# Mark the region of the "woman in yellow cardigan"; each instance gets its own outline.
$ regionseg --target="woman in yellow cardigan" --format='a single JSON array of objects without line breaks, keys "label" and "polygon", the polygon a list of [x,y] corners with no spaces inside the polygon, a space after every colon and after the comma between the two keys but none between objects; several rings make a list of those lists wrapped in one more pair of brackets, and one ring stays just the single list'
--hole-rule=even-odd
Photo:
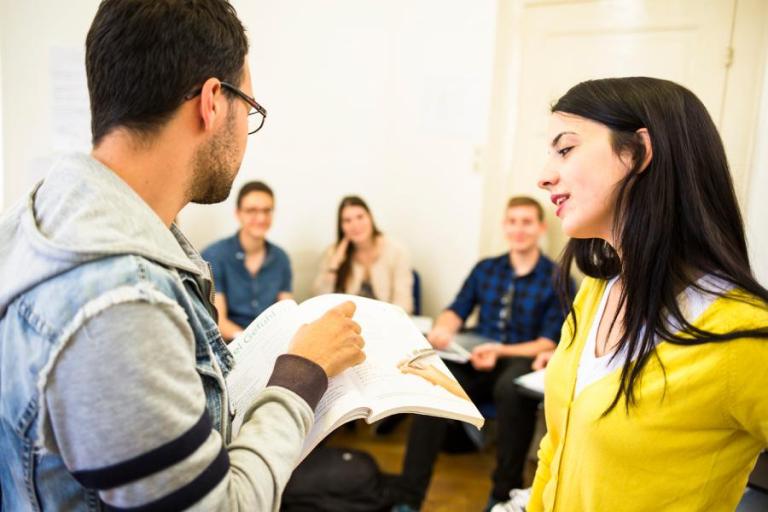
[{"label": "woman in yellow cardigan", "polygon": [[768,445],[768,291],[753,278],[749,263],[744,230],[720,137],[703,104],[687,89],[668,81],[638,77],[587,81],[572,88],[554,105],[549,129],[550,155],[539,185],[549,191],[566,234],[572,237],[563,255],[565,269],[574,262],[587,275],[564,326],[561,341],[547,368],[545,410],[548,433],[543,440],[528,511],[732,511],[736,507],[758,454]]}]

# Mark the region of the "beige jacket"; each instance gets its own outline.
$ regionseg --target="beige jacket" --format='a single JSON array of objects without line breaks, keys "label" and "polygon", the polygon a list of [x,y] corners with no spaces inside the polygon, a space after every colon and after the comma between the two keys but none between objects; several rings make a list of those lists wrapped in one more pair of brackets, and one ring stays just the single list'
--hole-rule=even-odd
[{"label": "beige jacket", "polygon": [[[402,307],[408,314],[413,312],[413,275],[409,255],[402,244],[384,235],[379,238],[380,253],[378,258],[370,268],[370,282],[376,298]],[[334,289],[336,274],[331,267],[331,261],[337,244],[333,244],[324,251],[319,273],[314,284],[314,290],[315,294],[332,293]],[[351,274],[345,293],[354,295],[358,294],[365,276],[365,268],[358,263],[353,261]]]}]

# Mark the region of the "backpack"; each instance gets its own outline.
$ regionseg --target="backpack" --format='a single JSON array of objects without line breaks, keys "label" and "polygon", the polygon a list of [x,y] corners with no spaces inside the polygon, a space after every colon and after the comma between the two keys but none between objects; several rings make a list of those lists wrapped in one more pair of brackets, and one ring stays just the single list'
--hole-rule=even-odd
[{"label": "backpack", "polygon": [[310,453],[304,461],[296,468],[283,493],[281,512],[383,512],[393,505],[384,490],[384,478],[371,454],[354,449],[320,446]]}]

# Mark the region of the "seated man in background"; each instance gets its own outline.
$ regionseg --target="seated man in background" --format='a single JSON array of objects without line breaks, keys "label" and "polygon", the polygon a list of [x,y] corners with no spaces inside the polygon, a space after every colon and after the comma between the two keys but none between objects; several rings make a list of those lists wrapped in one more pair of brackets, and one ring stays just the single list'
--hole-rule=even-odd
[{"label": "seated man in background", "polygon": [[[556,265],[540,252],[539,242],[546,230],[542,207],[534,199],[522,196],[510,198],[502,225],[510,250],[497,257],[485,259],[476,264],[453,303],[438,318],[427,338],[435,348],[441,349],[447,346],[476,306],[480,307],[479,321],[474,333],[498,341],[479,345],[473,349],[470,364],[445,362],[475,403],[492,402],[496,405],[498,426],[497,465],[493,475],[493,487],[487,508],[507,499],[511,489],[522,487],[525,460],[534,432],[538,401],[520,394],[514,381],[518,376],[530,372],[533,360],[539,353],[553,349],[559,337],[564,315],[555,289]],[[448,420],[414,415],[402,475],[395,481],[394,498],[399,504],[394,510],[418,510],[426,494],[435,461],[446,436]]]},{"label": "seated man in background", "polygon": [[211,263],[216,291],[215,304],[218,311],[218,325],[223,337],[228,341],[236,337],[263,311],[277,301],[291,298],[292,273],[289,259],[284,250],[265,239],[271,226],[274,207],[274,194],[270,187],[259,181],[245,183],[238,193],[236,215],[241,229],[232,236],[215,242],[202,252],[202,257]]}]

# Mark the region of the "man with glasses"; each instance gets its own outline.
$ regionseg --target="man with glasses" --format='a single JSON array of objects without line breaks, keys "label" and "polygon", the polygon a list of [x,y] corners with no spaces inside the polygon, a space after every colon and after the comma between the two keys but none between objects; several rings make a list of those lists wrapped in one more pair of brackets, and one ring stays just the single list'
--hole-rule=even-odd
[{"label": "man with glasses", "polygon": [[238,193],[235,215],[241,227],[234,235],[214,243],[202,252],[202,257],[211,264],[216,289],[215,304],[219,314],[218,323],[221,333],[225,340],[231,340],[236,337],[264,310],[277,301],[291,298],[292,273],[288,256],[280,247],[266,240],[266,235],[271,226],[274,208],[274,195],[272,189],[261,181],[245,183]]},{"label": "man with glasses", "polygon": [[[493,403],[496,409],[497,431],[497,465],[493,475],[493,489],[485,510],[507,499],[510,491],[523,486],[523,471],[528,450],[534,433],[538,400],[520,393],[514,379],[532,370],[532,363],[538,354],[552,350],[559,339],[564,316],[556,290],[556,265],[540,251],[539,243],[546,230],[542,207],[535,199],[519,195],[508,200],[502,226],[509,250],[500,256],[480,260],[470,273],[453,303],[440,314],[427,338],[436,349],[447,348],[475,308],[479,308],[478,323],[471,331],[490,341],[473,347],[470,361],[465,364],[447,363],[453,374],[475,403]],[[399,503],[394,510],[406,512],[419,509],[427,491],[435,461],[446,437],[448,420],[424,416],[414,416],[407,447],[402,474],[394,483],[393,495]]]},{"label": "man with glasses", "polygon": [[313,410],[328,386],[328,378],[363,360],[361,329],[352,319],[354,304],[344,303],[298,330],[287,353],[277,358],[266,387],[245,411],[246,420],[236,436],[232,432],[233,409],[224,379],[235,363],[218,330],[209,267],[172,221],[188,202],[213,203],[226,199],[241,164],[248,136],[262,126],[266,112],[252,97],[245,30],[226,0],[102,0],[86,39],[86,67],[91,108],[93,152],[62,158],[21,203],[0,219],[0,391],[0,478],[1,510],[276,510],[314,418]]}]

